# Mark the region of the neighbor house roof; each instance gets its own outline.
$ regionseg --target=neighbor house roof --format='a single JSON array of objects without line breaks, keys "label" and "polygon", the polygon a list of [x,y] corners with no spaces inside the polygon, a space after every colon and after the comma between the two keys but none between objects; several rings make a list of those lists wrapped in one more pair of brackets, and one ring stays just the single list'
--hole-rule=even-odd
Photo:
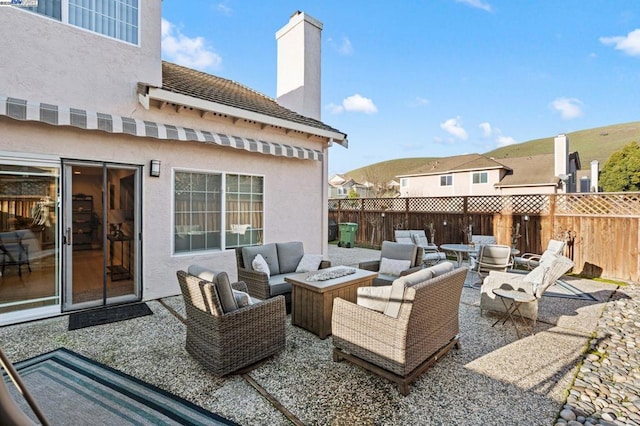
[{"label": "neighbor house roof", "polygon": [[162,87],[158,88],[143,86],[144,96],[148,106],[148,99],[155,99],[159,101],[198,108],[202,110],[225,115],[238,117],[269,125],[313,134],[333,140],[337,143],[347,146],[346,134],[318,120],[301,115],[278,104],[276,100],[260,93],[236,82],[175,64],[162,61]]},{"label": "neighbor house roof", "polygon": [[422,176],[447,173],[459,172],[475,170],[482,170],[508,168],[504,165],[494,160],[478,154],[467,154],[450,157],[438,158],[428,162],[406,174],[396,176],[399,177],[405,177]]},{"label": "neighbor house roof", "polygon": [[497,160],[511,170],[512,172],[506,174],[501,181],[495,184],[496,187],[521,186],[538,186],[557,185],[559,181],[558,177],[554,175],[554,154],[542,154],[523,157],[505,158]]}]

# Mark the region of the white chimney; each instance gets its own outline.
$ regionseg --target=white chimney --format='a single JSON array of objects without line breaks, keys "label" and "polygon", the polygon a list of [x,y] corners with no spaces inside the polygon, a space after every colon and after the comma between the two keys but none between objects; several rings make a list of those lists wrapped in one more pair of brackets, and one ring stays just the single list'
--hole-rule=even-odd
[{"label": "white chimney", "polygon": [[323,24],[305,13],[296,11],[285,26],[276,32],[277,48],[277,103],[302,115],[319,120],[321,119],[321,33]]},{"label": "white chimney", "polygon": [[569,152],[568,151],[569,147],[569,143],[568,139],[565,134],[561,134],[554,138],[554,170],[555,176],[562,178],[567,176]]},{"label": "white chimney", "polygon": [[591,192],[598,192],[599,182],[599,161],[597,160],[592,160],[590,164],[591,178]]}]

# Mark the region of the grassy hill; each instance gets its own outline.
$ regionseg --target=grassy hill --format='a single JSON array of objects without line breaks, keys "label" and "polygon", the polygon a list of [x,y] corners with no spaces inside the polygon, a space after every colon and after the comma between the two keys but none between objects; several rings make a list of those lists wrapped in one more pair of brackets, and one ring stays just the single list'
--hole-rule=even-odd
[{"label": "grassy hill", "polygon": [[[635,141],[640,142],[640,121],[607,126],[567,133],[569,140],[569,148],[570,152],[578,151],[580,157],[582,169],[589,169],[591,160],[599,160],[601,170],[611,154],[631,142]],[[360,182],[368,181],[373,182],[387,182],[394,179],[396,175],[409,173],[424,163],[433,159],[433,157],[421,157],[390,160],[355,169],[345,174]],[[500,148],[481,154],[496,159],[510,157],[522,157],[540,154],[552,154],[554,149],[553,144],[554,136],[533,140]]]}]

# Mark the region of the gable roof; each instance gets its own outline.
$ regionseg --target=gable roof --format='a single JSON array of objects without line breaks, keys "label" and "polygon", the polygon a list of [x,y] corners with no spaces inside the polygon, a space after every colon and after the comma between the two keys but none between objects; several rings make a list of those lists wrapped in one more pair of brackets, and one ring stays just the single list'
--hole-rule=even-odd
[{"label": "gable roof", "polygon": [[466,154],[457,156],[440,158],[435,159],[413,170],[409,174],[398,175],[399,178],[404,177],[422,176],[458,172],[476,170],[501,169],[509,168],[494,160],[478,154]]},{"label": "gable roof", "polygon": [[163,102],[181,104],[188,104],[193,107],[230,116],[237,116],[270,125],[306,132],[331,139],[338,143],[347,146],[346,134],[318,120],[301,115],[278,104],[274,99],[260,93],[236,82],[175,64],[163,61],[162,66],[162,88],[144,87],[145,97]]},{"label": "gable roof", "polygon": [[523,157],[504,158],[499,160],[503,164],[513,172],[507,174],[497,183],[493,186],[500,187],[512,186],[553,185],[557,185],[559,181],[558,177],[554,176],[555,172],[554,167],[554,154],[542,154]]}]

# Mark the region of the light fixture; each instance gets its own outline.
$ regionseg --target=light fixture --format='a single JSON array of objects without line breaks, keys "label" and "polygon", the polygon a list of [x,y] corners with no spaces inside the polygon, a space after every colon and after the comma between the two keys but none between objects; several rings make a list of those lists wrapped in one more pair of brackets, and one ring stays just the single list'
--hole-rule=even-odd
[{"label": "light fixture", "polygon": [[444,219],[443,225],[445,228],[448,224],[446,220],[445,221]]},{"label": "light fixture", "polygon": [[527,222],[528,222],[530,218],[529,217],[528,215],[525,215],[523,218],[524,221]]},{"label": "light fixture", "polygon": [[161,161],[159,160],[151,160],[150,165],[150,176],[155,177],[159,177],[160,175],[160,169]]}]

